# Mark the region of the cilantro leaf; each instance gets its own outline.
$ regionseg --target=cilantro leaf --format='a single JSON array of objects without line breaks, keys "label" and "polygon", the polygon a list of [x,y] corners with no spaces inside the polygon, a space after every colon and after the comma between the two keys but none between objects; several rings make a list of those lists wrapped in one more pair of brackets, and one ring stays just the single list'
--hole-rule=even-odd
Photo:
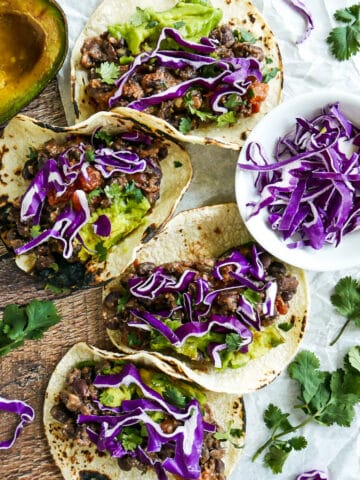
[{"label": "cilantro leaf", "polygon": [[32,147],[29,147],[29,153],[27,155],[28,160],[32,162],[37,160],[38,158],[38,151]]},{"label": "cilantro leaf", "polygon": [[234,428],[233,425],[233,421],[230,421],[227,426],[227,430],[224,432],[216,431],[213,435],[214,438],[220,441],[229,441],[230,444],[234,447],[238,449],[240,449],[244,447],[244,443],[238,444],[240,443],[233,441],[239,439],[243,439],[244,433],[244,431],[240,428]]},{"label": "cilantro leaf", "polygon": [[119,440],[120,440],[125,450],[129,451],[133,451],[139,446],[140,446],[143,441],[143,437],[144,438],[141,434],[142,432],[137,428],[133,426],[128,426],[123,428],[118,436]]},{"label": "cilantro leaf", "polygon": [[186,117],[182,117],[179,124],[179,131],[184,134],[188,133],[192,128],[192,123],[190,119]]},{"label": "cilantro leaf", "polygon": [[245,42],[255,44],[257,39],[256,38],[253,34],[252,32],[242,29],[240,29],[237,33],[238,37],[240,42]]},{"label": "cilantro leaf", "polygon": [[25,330],[26,338],[32,339],[37,338],[35,339],[42,338],[44,332],[49,328],[59,322],[60,318],[56,309],[55,305],[50,301],[42,301],[34,300],[25,307],[28,320],[27,326]]},{"label": "cilantro leaf", "polygon": [[94,198],[100,196],[105,191],[101,188],[95,188],[95,189],[91,191],[87,194],[87,198],[89,202],[90,201]]},{"label": "cilantro leaf", "polygon": [[30,234],[32,238],[35,238],[40,235],[41,231],[41,229],[40,225],[32,225],[32,227],[30,229]]},{"label": "cilantro leaf", "polygon": [[87,162],[91,163],[95,161],[95,151],[92,149],[88,149],[87,151],[86,149],[85,157]]},{"label": "cilantro leaf", "polygon": [[307,351],[303,351],[298,354],[293,362],[289,365],[288,370],[290,377],[300,383],[302,396],[305,402],[309,403],[316,393],[320,385],[323,381],[323,377],[322,373],[318,371],[320,364],[318,358],[311,352]]},{"label": "cilantro leaf", "polygon": [[284,413],[276,406],[270,403],[264,413],[264,422],[268,429],[275,431],[280,428],[283,430],[290,429],[291,425],[288,419],[289,415],[288,413]]},{"label": "cilantro leaf", "polygon": [[336,337],[329,345],[334,345],[341,336],[349,322],[353,320],[356,326],[360,328],[360,282],[352,277],[348,276],[340,279],[336,285],[333,293],[330,298],[332,304],[338,313],[347,319],[343,326]]},{"label": "cilantro leaf", "polygon": [[294,324],[290,322],[284,322],[277,325],[279,329],[280,329],[286,332],[290,331],[294,326]]},{"label": "cilantro leaf", "polygon": [[301,450],[307,446],[307,440],[302,436],[294,437],[284,440],[280,439],[301,428],[308,423],[313,421],[325,426],[330,426],[335,423],[341,426],[350,426],[355,414],[355,405],[360,402],[360,345],[350,349],[344,360],[344,367],[333,372],[319,371],[319,359],[311,352],[305,351],[298,354],[293,362],[289,365],[288,370],[290,377],[299,383],[301,399],[304,403],[300,405],[295,405],[295,409],[300,407],[307,417],[299,424],[294,426],[288,421],[289,414],[281,411],[277,406],[270,404],[264,413],[264,422],[271,432],[270,438],[256,451],[252,458],[254,461],[265,449],[264,463],[275,473],[280,473],[289,454],[293,450]]},{"label": "cilantro leaf", "polygon": [[103,82],[109,85],[114,85],[119,76],[119,66],[112,62],[107,62],[107,61],[100,64],[100,67],[98,67],[94,70],[100,75],[102,82]]},{"label": "cilantro leaf", "polygon": [[233,111],[229,111],[227,112],[222,114],[216,117],[217,125],[220,126],[224,126],[229,124],[236,123],[237,120],[235,115]]},{"label": "cilantro leaf", "polygon": [[121,312],[124,308],[127,302],[128,302],[131,297],[131,295],[129,291],[124,291],[122,295],[119,297],[117,307],[117,312]]},{"label": "cilantro leaf", "polygon": [[242,339],[240,335],[234,332],[231,333],[227,334],[226,333],[225,340],[228,351],[233,352],[237,351],[242,344],[243,343]]},{"label": "cilantro leaf", "polygon": [[359,51],[360,47],[360,3],[344,9],[340,9],[335,12],[334,16],[337,21],[346,23],[346,26],[336,27],[331,30],[327,38],[327,41],[330,46],[331,53],[340,61],[346,60]]},{"label": "cilantro leaf", "polygon": [[233,93],[229,95],[224,104],[225,107],[231,110],[233,110],[235,109],[243,103],[240,96],[238,94],[234,93]]},{"label": "cilantro leaf", "polygon": [[104,245],[105,244],[101,241],[95,245],[95,250],[97,254],[98,258],[100,262],[106,261],[108,250]]},{"label": "cilantro leaf", "polygon": [[108,133],[101,129],[94,134],[94,138],[95,138],[103,142],[106,146],[110,146],[113,140],[112,136]]},{"label": "cilantro leaf", "polygon": [[270,468],[274,474],[281,473],[285,462],[288,457],[291,450],[286,449],[282,448],[282,446],[278,444],[275,444],[270,447],[268,452],[264,458],[264,464]]},{"label": "cilantro leaf", "polygon": [[12,304],[5,307],[3,317],[0,321],[0,355],[8,354],[13,349],[23,344],[26,339],[37,339],[41,338],[46,330],[60,321],[60,318],[53,302],[49,301],[40,301],[35,299],[25,306],[19,306]]},{"label": "cilantro leaf", "polygon": [[275,78],[280,69],[276,67],[274,67],[269,69],[270,68],[265,69],[262,73],[262,82],[264,83],[268,83],[271,79]]},{"label": "cilantro leaf", "polygon": [[164,399],[173,405],[180,408],[185,408],[187,404],[187,399],[176,387],[172,386],[167,386],[164,391],[163,394]]},{"label": "cilantro leaf", "polygon": [[353,347],[349,350],[348,355],[348,357],[347,357],[350,364],[356,371],[360,373],[360,348],[358,347]]},{"label": "cilantro leaf", "polygon": [[149,22],[151,18],[149,11],[145,9],[141,9],[140,7],[136,7],[136,10],[134,14],[130,16],[129,23],[130,23],[134,26],[140,26],[145,23]]},{"label": "cilantro leaf", "polygon": [[294,437],[289,440],[288,441],[292,448],[297,451],[302,449],[306,448],[307,444],[307,440],[302,436],[298,436],[300,437]]},{"label": "cilantro leaf", "polygon": [[127,197],[132,198],[134,199],[136,203],[141,203],[143,199],[144,196],[141,189],[137,188],[134,182],[132,181],[128,183],[125,188],[125,193]]}]

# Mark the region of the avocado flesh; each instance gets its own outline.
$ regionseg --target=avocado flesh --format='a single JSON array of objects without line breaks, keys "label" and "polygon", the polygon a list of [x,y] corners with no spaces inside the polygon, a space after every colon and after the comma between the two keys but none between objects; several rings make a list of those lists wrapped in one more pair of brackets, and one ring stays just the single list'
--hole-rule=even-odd
[{"label": "avocado flesh", "polygon": [[221,10],[213,8],[209,2],[199,2],[196,0],[186,0],[184,1],[179,1],[175,6],[168,10],[160,12],[156,12],[152,8],[138,9],[138,14],[133,19],[126,23],[122,24],[116,24],[108,28],[109,32],[117,38],[122,37],[126,40],[127,44],[133,55],[139,54],[141,50],[154,47],[161,30],[165,27],[169,27],[177,29],[187,40],[197,42],[199,41],[201,37],[206,37],[218,24],[222,16]]},{"label": "avocado flesh", "polygon": [[3,0],[0,4],[0,49],[2,53],[0,60],[0,125],[7,121],[33,99],[47,84],[55,75],[61,66],[67,52],[67,32],[66,21],[63,13],[57,5],[51,0]]}]

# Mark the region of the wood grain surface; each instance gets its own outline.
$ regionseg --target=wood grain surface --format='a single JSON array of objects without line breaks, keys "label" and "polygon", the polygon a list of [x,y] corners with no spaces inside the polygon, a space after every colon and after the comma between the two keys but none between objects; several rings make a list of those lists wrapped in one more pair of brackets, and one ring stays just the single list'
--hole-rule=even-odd
[{"label": "wood grain surface", "polygon": [[[17,269],[12,258],[6,255],[6,250],[1,246],[0,251],[0,310],[10,303],[25,304],[34,299],[54,299],[62,318],[61,322],[47,331],[41,340],[30,340],[22,347],[0,358],[0,396],[25,400],[34,408],[36,417],[34,422],[25,428],[11,450],[0,450],[0,480],[61,480],[62,476],[52,460],[46,440],[42,423],[42,411],[44,395],[49,378],[56,364],[71,346],[78,341],[84,341],[105,348],[110,348],[109,342],[106,338],[104,326],[102,322],[100,309],[101,299],[101,287],[76,292],[66,297],[56,298],[51,292],[41,289],[40,285],[27,275]],[[55,80],[22,112],[28,115],[45,122],[63,126],[66,122],[63,109]],[[10,437],[16,422],[15,416],[0,412],[0,440]]]}]

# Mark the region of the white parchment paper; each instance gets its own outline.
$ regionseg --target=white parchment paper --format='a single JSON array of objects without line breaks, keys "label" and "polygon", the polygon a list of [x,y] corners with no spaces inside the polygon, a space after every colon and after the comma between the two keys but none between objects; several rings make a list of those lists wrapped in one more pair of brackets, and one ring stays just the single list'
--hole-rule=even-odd
[{"label": "white parchment paper", "polygon": [[[268,432],[262,420],[263,411],[271,401],[285,411],[292,412],[290,419],[294,424],[300,423],[304,417],[290,407],[296,403],[297,387],[285,371],[272,385],[245,397],[247,423],[246,445],[241,459],[229,480],[267,480],[273,478],[280,480],[295,480],[298,473],[318,467],[327,471],[331,480],[360,480],[360,408],[356,409],[356,418],[350,428],[334,426],[324,427],[310,423],[298,433],[307,437],[308,447],[303,451],[292,453],[285,466],[282,474],[275,475],[263,465],[261,456],[255,463],[251,461],[252,454],[267,438]],[[295,45],[305,29],[305,20],[284,0],[253,0],[272,28],[279,42],[284,64],[285,78],[283,100],[289,99],[298,94],[325,88],[339,89],[360,95],[360,54],[345,62],[339,62],[331,56],[325,40],[331,28],[336,25],[332,14],[338,9],[351,6],[356,0],[304,0],[313,15],[315,28],[308,39],[301,45]],[[343,319],[334,312],[329,299],[336,282],[346,274],[360,279],[359,266],[350,269],[328,273],[308,272],[311,295],[311,308],[309,321],[302,348],[314,351],[320,359],[322,368],[331,371],[342,365],[342,358],[351,346],[360,344],[360,331],[350,324],[341,340],[333,347],[328,346],[343,323]],[[234,176],[236,167],[237,153],[215,147],[187,146],[194,164],[194,176],[191,186],[179,206],[178,211],[190,208],[235,200],[234,187]],[[83,0],[76,3],[72,0],[58,0],[67,15],[69,28],[70,50],[92,10],[99,4],[101,0]],[[73,119],[69,93],[69,57],[59,75],[59,84],[69,122]]]}]

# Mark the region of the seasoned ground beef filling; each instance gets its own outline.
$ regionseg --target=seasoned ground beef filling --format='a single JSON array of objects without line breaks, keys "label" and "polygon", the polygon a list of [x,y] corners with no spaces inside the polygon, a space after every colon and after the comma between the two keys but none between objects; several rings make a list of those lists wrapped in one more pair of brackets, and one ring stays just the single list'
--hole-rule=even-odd
[{"label": "seasoned ground beef filling", "polygon": [[[86,431],[85,424],[79,425],[76,420],[79,414],[88,415],[116,415],[110,411],[102,412],[99,408],[98,402],[101,391],[92,385],[95,376],[107,368],[111,368],[112,364],[107,361],[95,366],[86,366],[72,369],[67,376],[66,385],[59,395],[58,403],[52,407],[51,412],[52,417],[62,424],[62,432],[66,440],[74,440],[79,446],[89,446],[91,442]],[[224,451],[220,441],[215,438],[211,432],[204,432],[204,436],[200,462],[202,472],[199,480],[225,480],[224,472],[225,468],[223,461]],[[130,455],[126,455],[117,461],[120,469],[124,471],[129,471],[135,468],[144,474],[149,467]],[[163,432],[168,434],[173,432],[177,425],[177,421],[171,417],[162,421],[160,425]],[[167,451],[164,447],[160,452],[152,453],[154,459],[163,460],[172,455],[173,451]],[[204,421],[211,424],[215,423],[210,407],[206,404],[204,408]],[[90,427],[95,431],[99,431],[99,424],[94,423]]]},{"label": "seasoned ground beef filling", "polygon": [[[86,39],[81,50],[81,66],[88,71],[88,83],[86,87],[86,94],[96,111],[109,110],[109,100],[114,94],[116,90],[115,85],[103,82],[97,70],[103,62],[109,62],[119,66],[119,78],[129,69],[128,65],[119,65],[119,58],[124,57],[131,57],[131,53],[127,47],[125,40],[112,37],[107,31],[101,35]],[[126,106],[133,101],[156,94],[182,82],[196,77],[200,74],[190,65],[180,69],[170,69],[150,62],[141,66],[124,86],[121,98],[115,106]],[[206,92],[194,86],[185,95],[147,108],[145,111],[167,121],[177,128],[184,117],[191,119],[191,127],[194,128],[213,121],[213,119],[200,118],[189,110],[188,105],[191,104],[192,108],[205,112],[212,112]],[[239,41],[229,25],[223,25],[214,29],[210,34],[210,38],[214,39],[218,44],[215,51],[212,55],[216,58],[256,58],[261,64],[264,60],[264,53],[261,47],[250,42]],[[246,94],[242,98],[238,95],[232,99],[232,110],[237,118],[247,117],[260,110],[261,103],[265,100],[268,90],[267,84],[253,80],[253,83]],[[229,95],[225,95],[221,100],[221,104],[225,104],[229,99]],[[206,77],[208,73],[204,70],[201,74]]]},{"label": "seasoned ground beef filling", "polygon": [[[54,159],[60,163],[61,155],[66,152],[70,165],[76,165],[79,161],[82,149],[89,153],[88,165],[85,172],[81,172],[75,182],[67,186],[65,191],[61,196],[57,196],[55,190],[50,192],[44,202],[41,213],[40,227],[41,231],[51,228],[62,210],[72,203],[76,209],[74,193],[77,189],[85,192],[89,206],[90,215],[97,209],[103,209],[112,205],[105,189],[119,186],[120,190],[128,189],[130,194],[144,196],[152,207],[158,199],[160,194],[160,186],[162,175],[159,162],[167,156],[167,148],[160,140],[154,139],[149,146],[146,142],[131,142],[123,139],[121,135],[113,136],[107,145],[101,140],[97,140],[93,137],[77,135],[69,138],[60,144],[53,140],[46,142],[40,151],[31,150],[29,158],[25,163],[22,172],[23,178],[31,182],[39,171],[49,159]],[[88,282],[84,275],[84,266],[79,262],[78,254],[82,247],[81,243],[74,244],[73,253],[69,259],[64,260],[63,255],[64,244],[59,240],[51,238],[46,242],[36,247],[32,250],[36,256],[35,273],[45,279],[51,277],[51,282],[65,288],[75,283],[79,286]],[[145,170],[139,173],[129,174],[114,171],[107,179],[92,165],[91,156],[96,148],[101,148],[108,146],[116,152],[125,150],[136,153],[142,158],[148,159]],[[2,221],[0,229],[1,237],[7,247],[13,250],[27,243],[41,232],[34,232],[33,219],[26,221],[20,221],[21,197],[18,203],[1,211]]]},{"label": "seasoned ground beef filling", "polygon": [[[163,319],[161,312],[172,311],[172,320],[181,320],[182,325],[190,321],[184,308],[180,313],[177,309],[181,296],[175,292],[162,293],[152,299],[132,296],[129,290],[129,286],[134,278],[149,278],[158,267],[151,263],[147,262],[135,265],[134,269],[123,276],[118,290],[111,291],[104,300],[105,314],[108,329],[117,331],[123,343],[135,349],[151,349],[153,334],[147,330],[131,326],[127,323],[137,321],[133,312],[148,312]],[[239,296],[244,293],[245,287],[234,286],[233,265],[228,265],[221,268],[222,281],[214,277],[214,267],[219,259],[207,259],[197,262],[174,262],[161,265],[162,270],[177,283],[184,272],[189,270],[196,273],[186,290],[195,301],[197,292],[196,281],[200,278],[205,279],[211,291],[226,289],[217,294],[210,309],[202,319],[204,321],[213,315],[225,317],[237,316],[236,311],[239,306]],[[275,301],[275,311],[273,317],[263,314],[263,305],[265,297],[264,290],[257,292],[256,309],[260,315],[261,327],[267,327],[274,323],[279,315],[285,315],[289,309],[289,303],[297,290],[298,280],[287,272],[285,265],[277,261],[267,253],[263,252],[259,256],[265,271],[265,278],[264,282],[273,281],[277,283],[277,291]],[[252,246],[246,245],[234,249],[250,259]],[[199,363],[199,367],[210,360],[198,349],[198,358],[192,360]],[[197,310],[208,307],[203,304],[196,306]],[[165,353],[174,354],[172,350],[164,349]],[[230,256],[229,252],[226,257]]]}]

